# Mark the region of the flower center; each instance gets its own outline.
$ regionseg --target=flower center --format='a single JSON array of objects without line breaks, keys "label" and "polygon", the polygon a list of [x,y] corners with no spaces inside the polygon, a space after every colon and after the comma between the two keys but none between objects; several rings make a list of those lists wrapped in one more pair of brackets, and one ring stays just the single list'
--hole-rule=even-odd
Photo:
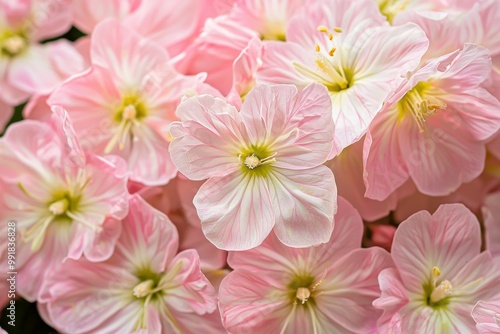
[{"label": "flower center", "polygon": [[10,57],[15,57],[26,49],[28,45],[27,40],[22,35],[9,32],[4,32],[0,37],[0,54]]},{"label": "flower center", "polygon": [[273,163],[277,161],[276,158],[277,152],[272,153],[272,152],[268,147],[264,146],[251,145],[249,148],[242,149],[238,155],[238,160],[244,173],[250,172],[256,175],[261,176],[265,176],[269,172],[271,167]]},{"label": "flower center", "polygon": [[[331,30],[324,26],[320,26],[317,28],[323,35],[323,40],[315,46],[315,55],[314,62],[316,66],[312,69],[296,62],[293,62],[294,67],[298,72],[327,87],[330,92],[339,92],[348,88],[352,85],[352,74],[350,70],[345,69],[342,60],[342,51],[337,48],[337,42],[334,38],[334,34],[338,34],[342,32],[342,29],[336,27]],[[323,49],[320,44],[324,46]]]},{"label": "flower center", "polygon": [[441,270],[436,266],[432,268],[430,282],[426,285],[424,287],[426,304],[431,307],[436,308],[444,307],[449,304],[451,298],[454,294],[454,290],[452,285],[449,280],[438,280],[441,275]]},{"label": "flower center", "polygon": [[288,294],[291,302],[294,306],[300,303],[302,305],[316,304],[314,298],[316,289],[324,282],[324,278],[317,280],[314,276],[307,274],[296,274],[289,283],[287,287],[289,292]]},{"label": "flower center", "polygon": [[[133,331],[147,330],[148,316],[148,309],[150,302],[154,302],[160,297],[167,293],[171,289],[177,287],[178,283],[173,280],[178,275],[182,268],[182,262],[179,262],[176,266],[172,268],[167,272],[157,273],[149,269],[143,268],[136,273],[139,283],[133,287],[132,291],[133,299],[138,300],[142,303],[141,308],[134,325]],[[181,332],[180,328],[176,320],[169,311],[165,308],[166,315],[174,326]]]},{"label": "flower center", "polygon": [[404,97],[398,102],[398,106],[400,118],[401,118],[410,113],[417,123],[417,124],[421,133],[425,131],[425,123],[428,118],[436,114],[440,110],[445,110],[448,105],[435,96],[440,94],[437,89],[433,89],[429,83],[425,82],[419,82],[413,89],[406,93]]},{"label": "flower center", "polygon": [[117,144],[121,151],[124,149],[128,142],[132,142],[137,139],[134,129],[140,126],[141,122],[147,115],[147,109],[141,98],[136,94],[124,95],[121,103],[117,108],[114,117],[115,122],[117,125],[113,130],[113,135],[105,149],[105,153],[110,153]]}]

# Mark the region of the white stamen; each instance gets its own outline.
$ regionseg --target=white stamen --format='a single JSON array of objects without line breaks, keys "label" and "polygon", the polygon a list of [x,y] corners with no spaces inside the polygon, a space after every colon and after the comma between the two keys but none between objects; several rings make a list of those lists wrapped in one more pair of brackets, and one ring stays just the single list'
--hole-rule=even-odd
[{"label": "white stamen", "polygon": [[150,295],[153,290],[154,281],[150,279],[137,284],[133,289],[133,295],[138,298],[142,298],[147,296]]},{"label": "white stamen", "polygon": [[61,214],[65,213],[69,206],[69,201],[65,198],[62,199],[57,201],[53,203],[49,206],[49,211],[55,216],[61,215]]},{"label": "white stamen", "polygon": [[253,169],[257,167],[260,163],[260,159],[253,154],[251,155],[246,157],[244,163],[249,169]]},{"label": "white stamen", "polygon": [[3,46],[5,50],[9,53],[13,55],[15,55],[22,51],[26,46],[26,42],[22,37],[18,36],[13,36],[8,38],[3,42]]},{"label": "white stamen", "polygon": [[298,287],[296,294],[296,298],[300,300],[302,304],[306,304],[305,303],[308,299],[310,297],[311,293],[308,288],[306,288],[300,287],[299,289]]},{"label": "white stamen", "polygon": [[134,105],[129,105],[125,107],[122,113],[122,117],[129,120],[131,119],[135,119],[137,114],[137,111]]},{"label": "white stamen", "polygon": [[450,282],[451,281],[445,280],[444,280],[437,286],[431,294],[430,299],[432,303],[438,302],[443,299],[452,295],[453,295],[453,287]]}]

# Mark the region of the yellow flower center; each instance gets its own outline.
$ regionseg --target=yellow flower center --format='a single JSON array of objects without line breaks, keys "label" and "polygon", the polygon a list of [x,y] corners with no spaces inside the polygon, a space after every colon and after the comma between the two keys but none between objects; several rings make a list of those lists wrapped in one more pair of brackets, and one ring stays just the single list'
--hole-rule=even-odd
[{"label": "yellow flower center", "polygon": [[294,67],[298,72],[327,87],[330,92],[339,92],[349,88],[353,83],[353,72],[345,67],[342,61],[342,51],[337,49],[334,35],[342,32],[341,28],[336,27],[331,30],[324,26],[320,26],[316,29],[325,34],[324,38],[327,48],[323,50],[319,43],[315,45],[315,55],[314,62],[316,66],[312,69],[305,66],[297,62],[293,62]]},{"label": "yellow flower center", "polygon": [[18,55],[24,51],[28,46],[28,42],[26,38],[21,34],[20,34],[7,31],[0,34],[0,54],[9,57],[14,57]]},{"label": "yellow flower center", "polygon": [[438,89],[432,87],[431,83],[425,82],[419,82],[415,87],[405,94],[405,96],[398,102],[397,106],[400,119],[409,114],[415,119],[421,133],[425,131],[425,123],[428,118],[434,115],[436,115],[439,110],[445,110],[447,106],[439,97],[440,93]]},{"label": "yellow flower center", "polygon": [[248,148],[242,149],[238,155],[238,161],[242,167],[242,171],[246,173],[250,172],[254,175],[259,176],[266,176],[271,169],[273,163],[277,161],[276,158],[277,152],[272,153],[271,149],[269,147],[261,145],[260,146],[252,145]]},{"label": "yellow flower center", "polygon": [[114,119],[116,126],[113,130],[113,135],[105,149],[105,153],[110,153],[117,144],[119,149],[123,150],[129,140],[133,141],[137,139],[134,132],[134,128],[138,127],[143,120],[147,117],[147,109],[139,94],[130,94],[123,97],[114,114]]}]

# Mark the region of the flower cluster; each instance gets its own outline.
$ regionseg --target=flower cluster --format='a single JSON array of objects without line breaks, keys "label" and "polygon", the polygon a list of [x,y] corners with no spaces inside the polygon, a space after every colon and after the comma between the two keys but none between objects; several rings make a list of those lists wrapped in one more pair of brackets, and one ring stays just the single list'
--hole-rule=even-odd
[{"label": "flower cluster", "polygon": [[[0,134],[0,286],[7,291],[8,278],[15,274],[15,297],[36,303],[39,316],[60,333],[284,333],[288,334],[317,333],[443,334],[500,333],[500,59],[500,4],[499,0],[187,0],[179,2],[155,0],[0,0]],[[1,293],[0,306],[10,305],[14,296]],[[7,331],[13,323],[0,323]]]}]

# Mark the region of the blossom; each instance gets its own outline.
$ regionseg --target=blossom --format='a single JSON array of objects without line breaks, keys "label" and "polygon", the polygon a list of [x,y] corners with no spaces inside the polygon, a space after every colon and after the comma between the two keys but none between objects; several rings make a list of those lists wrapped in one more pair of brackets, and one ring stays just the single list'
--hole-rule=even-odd
[{"label": "blossom", "polygon": [[462,183],[469,182],[478,177],[483,170],[486,152],[484,141],[493,136],[500,127],[500,102],[481,87],[481,83],[488,78],[491,70],[490,54],[487,49],[467,43],[463,49],[433,60],[411,76],[408,81],[400,86],[371,125],[364,143],[364,156],[366,197],[382,200],[410,178],[421,193],[432,196],[445,196],[459,188]]},{"label": "blossom", "polygon": [[176,111],[181,121],[172,123],[170,130],[173,137],[170,147],[172,158],[179,171],[192,180],[208,179],[200,188],[193,201],[196,207],[206,237],[219,248],[227,250],[243,250],[258,246],[273,229],[281,242],[292,247],[307,247],[328,241],[333,229],[333,216],[336,209],[336,189],[333,174],[327,167],[321,166],[332,152],[333,142],[333,124],[330,111],[331,105],[325,88],[317,84],[311,84],[299,92],[291,85],[270,86],[258,84],[247,96],[239,112],[225,101],[206,95],[191,98],[183,102]]},{"label": "blossom", "polygon": [[428,41],[423,31],[413,24],[393,28],[389,27],[379,12],[373,0],[357,0],[353,1],[329,0],[310,6],[292,19],[288,26],[286,42],[269,42],[264,45],[262,65],[257,74],[257,80],[271,83],[294,84],[301,88],[312,82],[317,82],[327,87],[332,100],[332,112],[336,128],[335,138],[337,147],[343,149],[362,137],[373,119],[405,74],[417,67],[428,46]]},{"label": "blossom", "polygon": [[168,62],[169,58],[166,52],[144,39],[131,30],[113,19],[102,23],[96,28],[92,38],[92,69],[68,80],[52,94],[47,103],[53,105],[61,105],[65,107],[76,125],[75,129],[83,145],[97,154],[115,154],[127,161],[132,180],[149,185],[164,185],[176,175],[177,171],[168,154],[168,144],[167,127],[175,118],[174,112],[183,95],[195,92],[202,80],[202,76],[187,77],[176,72]]},{"label": "blossom", "polygon": [[474,332],[475,325],[470,313],[475,303],[481,299],[488,299],[498,294],[496,287],[500,282],[500,273],[493,261],[489,252],[480,253],[481,245],[480,225],[476,217],[464,206],[460,204],[441,205],[433,215],[424,210],[416,213],[398,226],[392,246],[391,253],[396,267],[382,270],[379,276],[379,282],[382,294],[372,305],[385,311],[379,322],[379,331],[385,333],[406,333],[410,332],[427,333],[469,333]]},{"label": "blossom", "polygon": [[484,334],[489,334],[500,333],[500,302],[487,302],[480,300],[474,307],[471,314],[476,322],[476,327],[479,333]]},{"label": "blossom", "polygon": [[252,250],[241,252],[230,252],[228,262],[234,270],[221,283],[219,296],[221,313],[224,325],[229,333],[254,332],[281,333],[362,333],[373,332],[376,321],[380,313],[372,307],[371,303],[380,293],[377,283],[377,276],[380,270],[393,266],[389,254],[377,246],[365,250],[359,248],[363,232],[363,224],[359,215],[347,201],[340,198],[335,229],[329,242],[319,246],[301,249],[283,246],[272,233],[262,245]]},{"label": "blossom", "polygon": [[42,40],[57,36],[69,29],[71,19],[69,2],[65,0],[58,1],[56,5],[52,0],[27,0],[23,1],[0,1],[0,99],[10,105],[18,105],[34,93],[49,90],[60,82],[59,70],[68,71],[77,64],[66,64],[62,68],[59,61],[60,57],[68,53],[72,54],[76,53],[70,43],[62,40],[44,44],[38,44]]},{"label": "blossom", "polygon": [[[99,261],[110,257],[121,229],[119,220],[125,216],[128,208],[127,175],[123,162],[115,158],[106,159],[82,151],[77,142],[70,122],[65,112],[59,108],[55,108],[52,124],[27,120],[11,125],[0,142],[0,158],[2,162],[0,181],[0,187],[3,191],[0,214],[2,221],[17,221],[17,230],[16,267],[18,271],[17,288],[20,295],[31,301],[35,300],[45,275],[50,272],[66,258],[79,258],[83,255],[91,261]],[[6,242],[2,242],[1,262],[5,263],[7,257]],[[2,224],[2,238],[6,237],[7,224]]]},{"label": "blossom", "polygon": [[215,328],[202,317],[216,311],[216,300],[215,291],[200,270],[198,254],[193,250],[187,250],[177,254],[178,236],[175,227],[165,215],[154,209],[138,196],[133,196],[130,200],[130,212],[123,222],[123,230],[112,257],[103,262],[92,263],[84,259],[67,261],[47,280],[40,301],[45,304],[45,316],[59,331],[73,333],[108,333],[113,332],[128,333],[142,330],[153,333],[211,333]]}]

